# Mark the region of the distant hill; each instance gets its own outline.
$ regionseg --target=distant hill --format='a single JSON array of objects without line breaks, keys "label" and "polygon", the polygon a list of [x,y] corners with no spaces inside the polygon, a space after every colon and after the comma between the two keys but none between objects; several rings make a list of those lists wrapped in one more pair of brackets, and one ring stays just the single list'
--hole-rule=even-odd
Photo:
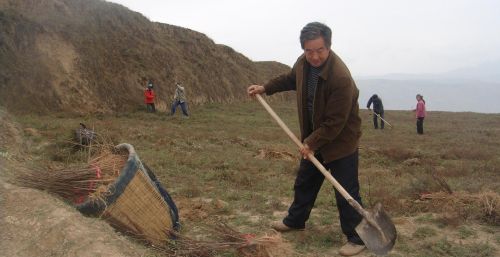
[{"label": "distant hill", "polygon": [[497,60],[470,67],[465,67],[441,73],[409,74],[390,74],[378,76],[356,77],[357,84],[360,89],[360,104],[365,107],[369,97],[375,93],[379,94],[384,100],[384,105],[387,109],[400,110],[405,110],[414,108],[415,102],[415,95],[419,93],[425,96],[429,110],[450,111],[464,112],[462,111],[492,113],[500,113],[500,60]]},{"label": "distant hill", "polygon": [[454,79],[356,79],[357,86],[360,90],[359,102],[361,107],[366,108],[366,104],[370,96],[376,93],[383,99],[384,108],[388,110],[410,110],[415,108],[416,102],[415,98],[416,94],[422,94],[426,102],[427,109],[431,111],[479,112],[486,113],[500,113],[500,83],[493,83],[476,80]]},{"label": "distant hill", "polygon": [[99,0],[0,0],[0,104],[13,112],[44,112],[65,110],[80,113],[121,111],[137,109],[143,102],[142,91],[148,79],[153,79],[159,101],[170,105],[175,81],[181,81],[187,89],[188,100],[194,104],[208,102],[226,102],[246,98],[245,91],[247,84],[264,82],[272,76],[288,71],[288,66],[274,62],[254,62],[227,46],[218,44],[203,34],[189,29],[150,21],[142,15],[120,5]]},{"label": "distant hill", "polygon": [[500,83],[500,60],[491,61],[482,63],[474,66],[470,66],[464,65],[464,67],[440,73],[424,73],[418,74],[396,73],[389,74],[377,76],[369,76],[359,77],[362,79],[377,79],[400,80],[430,80],[453,81],[459,81],[470,80],[486,82],[491,83]]}]

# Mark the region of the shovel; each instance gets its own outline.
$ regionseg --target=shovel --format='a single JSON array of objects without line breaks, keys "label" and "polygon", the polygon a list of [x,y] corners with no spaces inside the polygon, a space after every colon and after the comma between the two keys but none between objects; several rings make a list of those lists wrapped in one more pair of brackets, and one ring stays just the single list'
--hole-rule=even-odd
[{"label": "shovel", "polygon": [[379,117],[380,119],[392,128],[394,127],[388,122],[384,119],[377,113],[372,110],[372,113]]},{"label": "shovel", "polygon": [[[335,188],[348,202],[363,218],[359,225],[355,229],[358,234],[369,250],[378,255],[384,255],[390,251],[394,246],[397,235],[396,229],[390,218],[383,209],[380,203],[376,204],[375,208],[371,211],[364,209],[335,179],[314,156],[313,154],[309,154],[307,157],[318,169],[323,174],[327,180],[331,182]],[[303,145],[301,142],[286,125],[259,94],[255,94],[256,98],[276,121],[279,125],[288,135],[294,142],[297,146],[302,147]]]}]

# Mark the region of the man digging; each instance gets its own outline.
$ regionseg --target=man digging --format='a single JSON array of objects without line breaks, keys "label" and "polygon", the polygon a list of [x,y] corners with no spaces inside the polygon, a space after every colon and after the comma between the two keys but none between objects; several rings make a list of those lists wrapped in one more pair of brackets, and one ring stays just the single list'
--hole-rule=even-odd
[{"label": "man digging", "polygon": [[[341,59],[331,49],[331,28],[319,22],[313,22],[308,24],[301,30],[300,39],[301,46],[304,52],[298,59],[289,73],[276,77],[264,85],[252,85],[248,87],[247,91],[250,96],[265,93],[269,95],[279,92],[293,90],[297,91],[297,102],[301,135],[301,140],[304,145],[299,151],[303,155],[294,186],[294,199],[288,211],[288,215],[281,221],[272,222],[272,227],[276,230],[282,232],[304,229],[324,179],[322,173],[306,157],[311,152],[331,172],[333,176],[352,197],[361,204],[361,199],[359,193],[358,170],[358,145],[361,134],[361,120],[359,116],[358,96],[359,92],[348,69]],[[347,242],[338,252],[343,256],[353,256],[364,250],[365,246],[354,228],[363,220],[361,216],[336,189],[335,194],[342,231],[347,238]]]}]

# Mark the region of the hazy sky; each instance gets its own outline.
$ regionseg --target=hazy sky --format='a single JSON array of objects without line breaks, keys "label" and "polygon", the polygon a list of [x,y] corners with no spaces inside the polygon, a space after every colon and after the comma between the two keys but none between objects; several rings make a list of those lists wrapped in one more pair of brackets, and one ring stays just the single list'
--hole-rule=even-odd
[{"label": "hazy sky", "polygon": [[353,0],[349,1],[329,0],[308,1],[304,0],[251,0],[247,1],[229,0],[112,0],[144,15],[151,20],[192,29],[203,33],[218,43],[227,45],[255,61],[272,60],[292,65],[302,51],[298,40],[300,29],[308,22],[319,21],[329,25],[333,31],[332,48],[346,62],[354,76],[379,75],[391,73],[437,73],[500,59],[500,0]]}]

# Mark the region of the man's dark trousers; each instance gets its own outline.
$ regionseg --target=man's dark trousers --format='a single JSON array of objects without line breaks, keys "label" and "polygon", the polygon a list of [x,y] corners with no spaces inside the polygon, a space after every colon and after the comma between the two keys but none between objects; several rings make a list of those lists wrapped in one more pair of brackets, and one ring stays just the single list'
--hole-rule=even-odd
[{"label": "man's dark trousers", "polygon": [[[324,180],[323,174],[315,167],[313,163],[307,160],[301,160],[299,170],[295,181],[294,188],[295,193],[293,202],[288,211],[288,216],[284,218],[283,223],[289,227],[301,229],[305,227],[305,223],[308,219],[319,191]],[[355,200],[361,203],[361,198],[359,194],[358,167],[358,150],[350,155],[323,165],[328,170],[330,170],[333,176]],[[335,194],[341,227],[349,242],[357,244],[364,244],[354,229],[359,224],[362,219],[361,215],[353,208],[336,189]],[[322,163],[322,159],[317,155],[318,160]]]},{"label": "man's dark trousers", "polygon": [[[381,120],[380,121],[381,125],[381,129],[384,129],[384,125],[385,125],[383,120],[382,120],[384,117],[384,112],[374,111],[373,118],[374,128],[377,129],[378,129],[378,119],[380,115]],[[378,115],[376,115],[377,113]]]}]

